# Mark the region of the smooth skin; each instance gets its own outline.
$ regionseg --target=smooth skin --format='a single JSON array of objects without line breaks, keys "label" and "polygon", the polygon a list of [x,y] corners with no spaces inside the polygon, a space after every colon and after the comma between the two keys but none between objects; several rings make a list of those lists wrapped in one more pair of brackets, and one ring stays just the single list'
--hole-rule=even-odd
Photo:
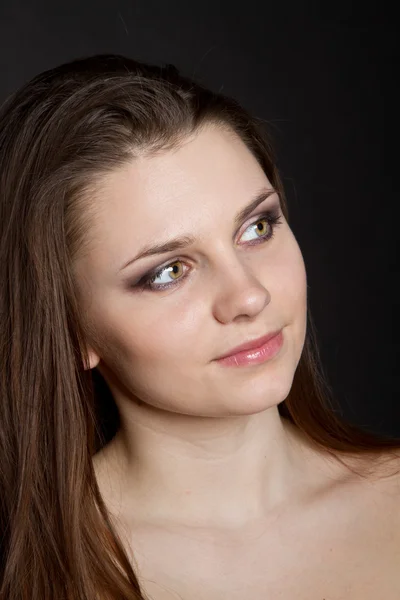
[{"label": "smooth skin", "polygon": [[[107,381],[120,413],[121,427],[114,438],[93,459],[99,487],[121,534],[131,546],[147,590],[154,600],[171,600],[180,596],[185,600],[266,600],[374,600],[378,597],[393,600],[400,598],[400,560],[399,477],[377,482],[360,480],[309,443],[298,430],[279,416],[278,406],[288,395],[304,344],[306,331],[307,281],[302,252],[283,214],[273,229],[265,218],[267,211],[279,210],[279,199],[266,175],[242,141],[231,132],[209,126],[173,151],[165,151],[151,157],[142,156],[99,179],[89,247],[75,264],[84,312],[93,333],[87,341],[91,369],[96,367]],[[285,343],[274,359],[255,366],[225,367],[215,361],[216,357],[242,343],[282,327]],[[143,258],[121,268],[145,246],[180,236],[194,236],[194,242],[185,248]],[[262,190],[273,192],[240,223],[235,225],[235,216]],[[145,275],[165,267],[148,288],[138,284]]]}]

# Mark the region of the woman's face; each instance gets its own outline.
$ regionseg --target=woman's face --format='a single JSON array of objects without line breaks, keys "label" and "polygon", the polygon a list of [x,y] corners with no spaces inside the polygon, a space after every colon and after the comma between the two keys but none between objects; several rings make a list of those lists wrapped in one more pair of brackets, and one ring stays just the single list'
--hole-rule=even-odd
[{"label": "woman's face", "polygon": [[[84,310],[95,335],[87,340],[92,368],[97,366],[109,385],[116,402],[143,402],[156,409],[195,416],[230,416],[256,413],[279,403],[288,395],[302,350],[306,331],[306,273],[300,248],[280,209],[278,194],[269,195],[237,224],[234,218],[263,190],[271,190],[272,186],[256,160],[237,136],[210,126],[174,151],[166,151],[152,158],[138,158],[100,180],[90,235],[93,241],[87,254],[79,259],[76,269]],[[214,360],[236,346],[282,328],[284,340],[280,351],[272,360],[256,365],[242,367],[224,366]],[[126,263],[141,253],[144,248],[162,244],[186,236],[194,239],[188,246],[140,258],[123,268]],[[273,228],[265,218],[267,211],[279,211],[281,222]],[[156,272],[155,280],[146,287],[142,281]]]}]

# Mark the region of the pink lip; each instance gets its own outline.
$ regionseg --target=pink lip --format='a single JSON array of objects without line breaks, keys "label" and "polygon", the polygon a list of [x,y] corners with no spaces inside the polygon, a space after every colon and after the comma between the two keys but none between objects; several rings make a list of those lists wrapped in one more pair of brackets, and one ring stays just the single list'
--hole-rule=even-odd
[{"label": "pink lip", "polygon": [[280,333],[282,331],[280,330],[268,333],[264,336],[257,339],[240,345],[232,349],[225,354],[220,356],[215,360],[218,360],[232,356],[244,351],[249,350],[253,350],[258,349]]},{"label": "pink lip", "polygon": [[[249,348],[250,343],[237,347],[242,349],[239,352],[234,350],[235,353],[226,355],[217,359],[216,362],[225,366],[232,366],[236,367],[243,366],[251,366],[266,362],[278,354],[283,344],[283,331],[282,330],[269,334],[251,343],[253,347]],[[245,350],[242,348],[248,346]]]}]

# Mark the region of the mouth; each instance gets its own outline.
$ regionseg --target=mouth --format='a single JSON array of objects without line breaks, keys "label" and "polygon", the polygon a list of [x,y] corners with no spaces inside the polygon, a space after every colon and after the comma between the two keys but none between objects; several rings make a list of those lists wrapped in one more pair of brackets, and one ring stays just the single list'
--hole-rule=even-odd
[{"label": "mouth", "polygon": [[277,336],[281,333],[282,329],[278,329],[263,336],[249,341],[230,349],[225,353],[219,356],[215,360],[220,360],[226,358],[231,357],[237,354],[247,351],[254,351],[259,349],[263,346],[268,342]]}]

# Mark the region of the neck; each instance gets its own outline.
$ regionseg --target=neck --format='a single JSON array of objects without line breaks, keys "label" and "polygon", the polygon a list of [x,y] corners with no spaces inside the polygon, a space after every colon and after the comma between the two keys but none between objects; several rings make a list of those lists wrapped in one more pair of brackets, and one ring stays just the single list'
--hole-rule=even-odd
[{"label": "neck", "polygon": [[[304,493],[310,474],[310,450],[305,444],[296,428],[280,416],[276,405],[260,413],[247,416],[220,418],[195,417],[162,411],[144,405],[134,408],[135,414],[121,420],[121,427],[111,442],[96,455],[95,467],[103,483],[103,494],[124,513],[138,519],[179,523],[200,527],[234,528],[261,521],[288,502],[292,502]],[[100,463],[108,466],[107,475]],[[104,480],[109,476],[108,485]]]}]

